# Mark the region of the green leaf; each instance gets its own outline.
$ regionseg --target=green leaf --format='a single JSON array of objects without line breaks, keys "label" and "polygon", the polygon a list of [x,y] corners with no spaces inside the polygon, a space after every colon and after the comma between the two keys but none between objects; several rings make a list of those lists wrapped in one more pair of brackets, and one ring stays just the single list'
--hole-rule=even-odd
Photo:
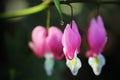
[{"label": "green leaf", "polygon": [[56,7],[60,16],[60,19],[63,21],[62,11],[59,0],[53,0]]}]

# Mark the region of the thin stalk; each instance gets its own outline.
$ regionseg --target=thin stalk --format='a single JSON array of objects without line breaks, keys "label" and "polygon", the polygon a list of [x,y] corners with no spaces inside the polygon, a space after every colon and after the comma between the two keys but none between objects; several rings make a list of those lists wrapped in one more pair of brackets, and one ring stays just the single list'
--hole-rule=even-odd
[{"label": "thin stalk", "polygon": [[48,5],[53,1],[51,0],[45,0],[44,2],[36,6],[29,8],[18,11],[13,12],[9,12],[1,14],[0,13],[0,18],[11,18],[23,16],[29,15],[35,13],[39,12],[43,10],[48,7]]},{"label": "thin stalk", "polygon": [[47,15],[46,26],[47,30],[50,26],[50,10],[48,8]]},{"label": "thin stalk", "polygon": [[70,6],[71,10],[71,20],[70,18],[71,22],[71,27],[72,29],[72,25],[73,15],[73,8],[71,4],[67,4]]},{"label": "thin stalk", "polygon": [[[1,13],[0,16],[0,18],[11,18],[24,16],[36,13],[41,11],[48,7],[48,6],[50,3],[53,4],[52,0],[45,0],[44,2],[36,6],[29,8],[18,11],[12,12]],[[83,3],[88,4],[86,3],[91,4],[97,4],[101,5],[108,4],[113,4],[120,5],[120,1],[95,1],[81,0],[60,0],[60,4],[64,4],[73,3]]]},{"label": "thin stalk", "polygon": [[93,0],[95,1],[89,0],[90,1],[86,0],[68,0],[64,1],[64,0],[63,1],[61,0],[60,3],[61,4],[74,3],[85,3],[96,4],[100,3],[98,4],[118,4],[119,6],[120,2],[120,1],[97,1]]}]

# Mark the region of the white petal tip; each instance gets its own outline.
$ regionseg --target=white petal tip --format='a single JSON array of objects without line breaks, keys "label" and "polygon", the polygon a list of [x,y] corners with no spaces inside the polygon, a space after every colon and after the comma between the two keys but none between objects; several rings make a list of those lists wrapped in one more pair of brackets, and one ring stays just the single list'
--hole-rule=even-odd
[{"label": "white petal tip", "polygon": [[52,75],[52,71],[53,70],[49,71],[46,70],[47,75],[50,76]]},{"label": "white petal tip", "polygon": [[79,69],[80,68],[72,70],[71,71],[71,72],[73,76],[77,76]]},{"label": "white petal tip", "polygon": [[45,59],[44,67],[48,76],[51,76],[53,71],[54,64],[54,60],[51,55],[47,55],[46,54]]},{"label": "white petal tip", "polygon": [[78,72],[82,65],[80,59],[76,56],[71,60],[67,60],[66,63],[67,67],[71,70],[71,72],[75,77],[78,73]]},{"label": "white petal tip", "polygon": [[94,71],[94,74],[97,76],[99,76],[101,72],[102,71]]},{"label": "white petal tip", "polygon": [[89,64],[93,70],[94,74],[97,76],[101,74],[102,69],[105,64],[105,60],[104,56],[100,54],[97,58],[93,57],[90,57],[88,61]]}]

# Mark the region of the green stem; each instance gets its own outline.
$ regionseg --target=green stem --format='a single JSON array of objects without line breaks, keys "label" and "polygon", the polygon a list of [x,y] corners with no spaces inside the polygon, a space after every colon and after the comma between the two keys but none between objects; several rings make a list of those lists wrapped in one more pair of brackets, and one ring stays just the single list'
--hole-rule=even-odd
[{"label": "green stem", "polygon": [[29,15],[35,13],[39,12],[43,10],[48,7],[48,3],[49,5],[52,0],[45,0],[44,2],[36,6],[29,8],[18,11],[13,12],[9,12],[1,14],[0,13],[0,18],[11,18],[23,16]]},{"label": "green stem", "polygon": [[71,4],[67,4],[70,6],[71,10],[71,20],[70,18],[71,25],[70,25],[72,29],[72,25],[73,15],[73,8]]},{"label": "green stem", "polygon": [[48,8],[47,15],[47,19],[46,24],[47,30],[50,26],[50,10]]}]

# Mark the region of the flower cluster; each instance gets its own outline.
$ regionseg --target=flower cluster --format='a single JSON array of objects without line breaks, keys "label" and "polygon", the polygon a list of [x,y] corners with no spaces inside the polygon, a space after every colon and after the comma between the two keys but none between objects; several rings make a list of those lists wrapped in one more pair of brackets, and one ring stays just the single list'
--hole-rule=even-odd
[{"label": "flower cluster", "polygon": [[63,46],[62,45],[62,31],[56,27],[55,26],[51,26],[47,31],[43,26],[38,26],[34,28],[32,32],[32,40],[33,41],[29,42],[29,47],[32,49],[36,56],[40,58],[45,57],[46,60],[44,66],[46,71],[48,75],[51,75],[53,70],[54,63],[54,59],[55,59],[59,60],[63,58],[64,56],[62,53]]},{"label": "flower cluster", "polygon": [[[65,28],[63,34],[62,31],[60,29],[54,26],[52,26],[48,29],[46,29],[42,26],[38,26],[33,29],[32,34],[32,40],[33,41],[29,42],[29,47],[32,49],[36,56],[40,58],[45,57],[45,62],[44,66],[46,71],[48,75],[51,75],[53,70],[54,64],[54,60],[61,60],[65,55],[66,63],[67,67],[72,71],[70,72],[74,75],[77,75],[79,70],[82,66],[81,60],[80,59],[77,55],[80,53],[81,37],[80,33],[79,33],[77,25],[75,21],[73,19],[72,21],[69,25],[68,23]],[[103,55],[100,53],[102,52],[107,41],[107,37],[103,22],[101,16],[98,16],[97,19],[93,18],[90,22],[90,24],[88,28],[87,35],[87,41],[90,49],[86,52],[86,57],[89,58],[88,61],[89,64],[92,68],[95,75],[99,75],[101,72],[102,68],[105,64],[105,59]]]}]

